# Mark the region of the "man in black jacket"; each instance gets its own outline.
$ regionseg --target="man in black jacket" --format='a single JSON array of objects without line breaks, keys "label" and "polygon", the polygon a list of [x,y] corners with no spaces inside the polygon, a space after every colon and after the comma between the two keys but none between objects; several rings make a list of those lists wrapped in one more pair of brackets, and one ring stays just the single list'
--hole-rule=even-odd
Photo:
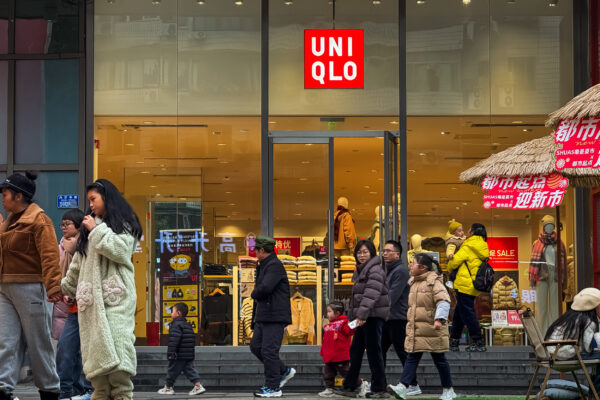
[{"label": "man in black jacket", "polygon": [[[388,319],[385,323],[382,336],[382,349],[385,364],[387,357],[387,352],[392,344],[403,366],[406,362],[407,354],[404,348],[406,333],[408,302],[410,287],[408,283],[410,276],[408,268],[403,264],[401,259],[402,247],[397,241],[391,240],[386,242],[383,251],[383,257],[387,271],[387,283],[389,291],[390,301],[390,310]],[[417,395],[422,393],[420,388],[415,378],[407,390],[410,395]]]},{"label": "man in black jacket", "polygon": [[277,257],[274,251],[276,241],[271,238],[260,236],[256,238],[255,249],[259,264],[256,271],[256,278],[255,287],[251,295],[254,300],[252,323],[254,331],[249,350],[264,364],[265,385],[253,394],[257,397],[282,397],[281,389],[295,374],[295,369],[287,367],[279,358],[279,354],[285,327],[291,323],[290,293],[287,275],[283,265]]},{"label": "man in black jacket", "polygon": [[192,327],[186,319],[188,312],[188,306],[184,303],[178,303],[173,306],[171,315],[172,319],[169,329],[169,338],[167,354],[169,362],[165,387],[158,391],[159,394],[175,394],[173,387],[176,380],[182,372],[194,384],[194,388],[189,392],[189,395],[197,395],[205,392],[205,388],[201,385],[199,376],[194,366],[196,337]]}]

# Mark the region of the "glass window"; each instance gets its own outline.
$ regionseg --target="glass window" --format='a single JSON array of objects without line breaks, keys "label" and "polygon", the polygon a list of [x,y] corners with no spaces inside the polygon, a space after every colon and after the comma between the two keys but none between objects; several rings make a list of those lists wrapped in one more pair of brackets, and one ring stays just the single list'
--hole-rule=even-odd
[{"label": "glass window", "polygon": [[76,53],[79,49],[79,2],[60,0],[25,0],[15,2],[16,6],[15,37],[15,53],[22,54]]},{"label": "glass window", "polygon": [[[270,114],[278,115],[398,115],[398,2],[384,1],[377,5],[370,1],[356,0],[340,1],[336,3],[318,0],[292,2],[274,1],[270,2],[269,83]],[[364,29],[364,89],[304,89],[304,29],[330,29],[334,28],[339,29]],[[334,3],[336,8],[335,13],[335,27],[332,17]]]},{"label": "glass window", "polygon": [[16,68],[16,82],[15,159],[17,163],[77,163],[78,159],[79,126],[79,60],[53,60],[45,61],[37,60],[27,61],[17,61]]},{"label": "glass window", "polygon": [[4,54],[8,53],[8,21],[9,13],[8,6],[9,0],[0,0],[0,54]]},{"label": "glass window", "polygon": [[[5,219],[6,215],[6,212],[3,206],[1,200],[0,203],[0,213]],[[0,172],[0,182],[4,182],[4,181],[6,178],[6,173],[4,172]]]},{"label": "glass window", "polygon": [[[36,192],[33,200],[39,205],[52,220],[57,234],[57,238],[61,238],[61,234],[60,224],[62,220],[62,216],[67,210],[58,208],[57,200],[57,196],[61,195],[78,194],[78,172],[59,172],[43,172],[39,173],[36,183]],[[79,204],[82,209],[85,205],[83,199],[80,199]]]},{"label": "glass window", "polygon": [[8,62],[4,61],[0,61],[0,164],[6,163],[7,157],[7,125],[8,103]]}]

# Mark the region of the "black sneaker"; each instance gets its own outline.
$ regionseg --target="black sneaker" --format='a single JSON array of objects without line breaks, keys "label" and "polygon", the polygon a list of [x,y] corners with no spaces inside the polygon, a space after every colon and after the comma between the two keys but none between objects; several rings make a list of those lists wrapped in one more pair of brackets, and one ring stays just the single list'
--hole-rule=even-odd
[{"label": "black sneaker", "polygon": [[256,397],[264,398],[277,397],[282,397],[282,392],[280,388],[269,388],[265,386],[264,386],[254,393],[255,398]]},{"label": "black sneaker", "polygon": [[483,340],[477,340],[465,349],[465,351],[470,352],[486,352],[487,350],[485,343]]},{"label": "black sneaker", "polygon": [[346,397],[353,398],[357,398],[359,393],[360,392],[356,389],[352,389],[346,388],[341,387],[343,388],[334,388],[333,390],[334,394]]},{"label": "black sneaker", "polygon": [[15,396],[10,392],[2,390],[0,390],[0,400],[19,400],[18,397]]},{"label": "black sneaker", "polygon": [[449,350],[453,352],[458,352],[460,351],[459,344],[459,339],[450,339],[450,341]]}]

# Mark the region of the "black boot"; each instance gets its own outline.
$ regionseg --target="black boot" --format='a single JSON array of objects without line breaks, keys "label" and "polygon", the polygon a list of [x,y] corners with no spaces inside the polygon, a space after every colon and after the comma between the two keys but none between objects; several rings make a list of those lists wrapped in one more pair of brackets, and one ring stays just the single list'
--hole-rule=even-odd
[{"label": "black boot", "polygon": [[15,397],[14,397],[12,393],[7,391],[1,390],[0,391],[0,400],[19,400]]},{"label": "black boot", "polygon": [[39,390],[40,398],[42,400],[59,400],[59,393],[57,392],[52,392]]},{"label": "black boot", "polygon": [[459,346],[459,339],[452,339],[451,337],[450,342],[449,350],[453,352],[458,352],[460,351]]},{"label": "black boot", "polygon": [[468,352],[486,352],[487,350],[484,339],[480,338],[472,343],[472,344],[465,349]]}]

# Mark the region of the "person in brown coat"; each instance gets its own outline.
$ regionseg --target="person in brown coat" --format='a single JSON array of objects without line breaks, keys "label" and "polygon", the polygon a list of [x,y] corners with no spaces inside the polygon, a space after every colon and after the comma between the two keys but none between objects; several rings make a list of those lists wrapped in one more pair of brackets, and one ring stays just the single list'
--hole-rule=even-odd
[{"label": "person in brown coat", "polygon": [[381,342],[384,323],[389,314],[390,302],[386,280],[386,275],[381,258],[377,256],[374,244],[370,241],[362,240],[356,246],[354,252],[358,264],[353,277],[354,284],[349,308],[349,319],[356,322],[357,328],[353,338],[350,350],[350,368],[344,380],[342,389],[333,392],[348,397],[356,397],[358,380],[364,352],[366,348],[372,378],[371,391],[367,396],[376,398],[389,397],[386,392],[386,379]]},{"label": "person in brown coat", "polygon": [[447,323],[450,306],[450,298],[446,289],[442,282],[439,264],[427,254],[418,253],[412,263],[411,268],[412,277],[409,281],[410,286],[407,334],[405,342],[405,349],[408,354],[400,382],[397,386],[389,385],[387,390],[398,398],[406,399],[408,386],[414,381],[418,365],[425,351],[430,353],[441,379],[443,390],[440,400],[451,400],[457,397],[452,387],[452,382],[449,364],[444,353],[449,351],[449,333]]},{"label": "person in brown coat", "polygon": [[52,309],[47,302],[55,303],[62,300],[58,242],[52,222],[40,207],[32,201],[36,187],[34,182],[36,175],[27,172],[27,176],[20,174],[14,174],[1,183],[3,208],[9,213],[6,219],[0,226],[0,313],[2,320],[0,328],[0,400],[13,399],[12,392],[17,384],[16,379],[23,360],[25,349],[27,347],[35,382],[42,400],[54,400],[59,398],[59,379],[57,374],[51,338]]}]

